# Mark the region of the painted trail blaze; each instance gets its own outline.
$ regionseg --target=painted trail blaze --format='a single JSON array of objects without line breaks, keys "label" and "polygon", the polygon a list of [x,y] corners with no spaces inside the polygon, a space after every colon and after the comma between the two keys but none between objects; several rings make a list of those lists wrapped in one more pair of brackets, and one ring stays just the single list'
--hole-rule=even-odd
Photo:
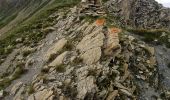
[{"label": "painted trail blaze", "polygon": [[97,24],[95,25],[101,26],[105,24],[105,19],[103,18],[99,19],[97,19],[95,23]]}]

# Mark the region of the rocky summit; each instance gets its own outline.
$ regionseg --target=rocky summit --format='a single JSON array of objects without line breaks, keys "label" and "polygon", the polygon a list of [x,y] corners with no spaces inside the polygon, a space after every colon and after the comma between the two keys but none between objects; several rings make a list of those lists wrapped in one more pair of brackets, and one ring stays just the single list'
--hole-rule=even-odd
[{"label": "rocky summit", "polygon": [[[81,0],[83,1],[75,0],[65,0],[61,1],[47,0],[49,4],[41,6],[42,3],[37,4],[40,8],[19,24],[3,34],[0,38],[0,100],[169,100],[170,98],[170,26],[170,9],[164,7],[153,0]],[[7,26],[4,24],[0,30]],[[6,4],[8,0],[1,2]],[[16,1],[18,5],[21,2]],[[0,10],[2,5],[0,3]]]}]

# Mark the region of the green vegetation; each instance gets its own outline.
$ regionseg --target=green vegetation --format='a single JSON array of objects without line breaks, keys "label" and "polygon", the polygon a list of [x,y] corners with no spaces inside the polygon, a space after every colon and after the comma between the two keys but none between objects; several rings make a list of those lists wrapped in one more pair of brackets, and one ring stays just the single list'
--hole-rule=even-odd
[{"label": "green vegetation", "polygon": [[65,44],[64,48],[63,46],[63,51],[69,51],[74,49],[74,46],[72,42],[74,42],[72,40],[68,40],[67,44]]},{"label": "green vegetation", "polygon": [[80,16],[80,20],[84,20],[88,22],[92,23],[97,19],[100,17],[98,16],[84,15],[86,16]]},{"label": "green vegetation", "polygon": [[65,72],[65,69],[66,65],[62,64],[61,65],[55,66],[56,71],[60,73]]},{"label": "green vegetation", "polygon": [[[45,29],[43,28],[53,25],[54,23],[53,24],[54,19],[49,17],[48,16],[55,12],[56,12],[60,9],[64,9],[63,10],[66,8],[71,7],[79,2],[81,0],[55,0],[52,4],[48,5],[36,13],[31,17],[14,29],[13,29],[6,33],[6,36],[2,37],[1,36],[0,43],[0,54],[1,56],[5,56],[11,52],[14,47],[15,49],[16,43],[17,45],[16,40],[17,38],[21,38],[25,39],[23,41],[24,45],[36,44],[37,43],[47,35],[48,34],[44,32],[43,33],[41,29]],[[6,49],[9,45],[13,47],[13,48],[8,51],[10,52],[6,52]]]},{"label": "green vegetation", "polygon": [[28,48],[22,51],[23,58],[24,57],[26,57],[30,54],[35,51],[35,50],[31,48]]},{"label": "green vegetation", "polygon": [[[166,30],[162,29],[149,29],[151,30],[147,29],[127,29],[128,31],[138,35],[143,36],[143,40],[147,42],[154,42],[152,41],[156,40],[161,44],[165,44],[169,49],[170,45],[170,44],[168,40],[168,35],[170,35],[170,32]],[[164,34],[166,35],[161,35]]]},{"label": "green vegetation", "polygon": [[35,92],[33,85],[34,84],[30,84],[29,86],[28,84],[28,91],[27,89],[29,95],[30,94],[31,94]]},{"label": "green vegetation", "polygon": [[17,17],[18,14],[16,13],[6,18],[4,19],[6,20],[1,20],[0,23],[0,29],[4,26],[8,24],[10,22]]},{"label": "green vegetation", "polygon": [[19,63],[16,67],[15,71],[9,76],[5,76],[1,81],[0,79],[0,90],[6,87],[11,84],[12,81],[20,77],[22,73],[23,74],[26,70],[24,70],[24,66],[22,65],[25,63]]},{"label": "green vegetation", "polygon": [[104,3],[110,0],[102,0]]}]

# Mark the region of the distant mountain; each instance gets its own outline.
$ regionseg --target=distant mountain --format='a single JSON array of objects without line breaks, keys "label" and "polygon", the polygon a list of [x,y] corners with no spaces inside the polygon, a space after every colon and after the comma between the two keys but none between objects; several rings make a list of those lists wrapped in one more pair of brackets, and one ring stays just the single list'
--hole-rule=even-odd
[{"label": "distant mountain", "polygon": [[8,31],[13,27],[17,25],[17,24],[21,22],[32,15],[38,10],[42,8],[46,5],[51,1],[53,0],[0,0],[0,33],[1,33],[0,35],[7,32]]}]

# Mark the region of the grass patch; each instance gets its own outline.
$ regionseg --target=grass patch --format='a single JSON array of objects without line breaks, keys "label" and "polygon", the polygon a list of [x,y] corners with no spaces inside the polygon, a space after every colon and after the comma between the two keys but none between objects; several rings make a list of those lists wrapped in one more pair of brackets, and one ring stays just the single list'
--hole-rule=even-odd
[{"label": "grass patch", "polygon": [[27,56],[35,51],[33,48],[25,48],[22,52],[23,57],[27,57]]},{"label": "grass patch", "polygon": [[33,85],[34,84],[30,84],[28,87],[28,91],[27,89],[28,93],[29,94],[33,94],[35,91]]},{"label": "grass patch", "polygon": [[0,23],[0,29],[6,25],[10,22],[17,17],[18,14],[16,13],[6,18],[4,19],[6,20],[1,20]]},{"label": "grass patch", "polygon": [[72,40],[68,40],[68,41],[63,48],[63,51],[69,51],[74,49],[73,41]]},{"label": "grass patch", "polygon": [[[17,37],[18,38],[23,38],[24,40],[24,45],[29,45],[38,43],[41,40],[48,34],[46,33],[41,31],[41,29],[52,25],[55,24],[53,21],[53,19],[49,17],[48,16],[57,11],[60,9],[62,9],[74,6],[75,5],[81,1],[79,0],[55,0],[52,4],[42,9],[36,13],[28,19],[19,25],[14,29],[10,30],[9,32],[5,33],[7,35],[3,37],[1,37],[0,42],[0,56],[7,56],[7,54],[11,53],[12,50],[9,50],[9,52],[6,52],[5,47],[6,49],[9,45],[14,47],[14,49],[17,43],[16,42]],[[53,23],[54,24],[50,24],[52,23]]]},{"label": "grass patch", "polygon": [[77,57],[72,61],[72,65],[75,66],[80,64],[83,63],[83,59],[79,57]]},{"label": "grass patch", "polygon": [[[25,63],[19,63],[16,67],[15,71],[12,73],[11,76],[6,77],[8,76],[4,77],[1,81],[0,79],[0,90],[5,88],[10,85],[12,81],[18,78],[24,73],[27,71],[23,69],[25,68],[24,67],[23,64]],[[9,75],[11,75],[10,74],[6,74]]]},{"label": "grass patch", "polygon": [[[145,29],[127,29],[127,31],[128,31],[135,34],[142,36],[143,36],[143,39],[144,41],[152,43],[154,40],[159,40],[157,41],[161,44],[165,44],[169,49],[170,47],[170,43],[168,41],[168,35],[170,35],[170,32],[164,29],[153,29],[149,30]],[[161,36],[164,32],[166,35],[165,36]]]},{"label": "grass patch", "polygon": [[80,20],[84,20],[88,22],[92,23],[97,19],[100,17],[98,16],[84,15],[86,16],[80,16]]},{"label": "grass patch", "polygon": [[55,66],[56,71],[60,73],[66,72],[65,71],[66,65],[62,64],[61,65]]}]

